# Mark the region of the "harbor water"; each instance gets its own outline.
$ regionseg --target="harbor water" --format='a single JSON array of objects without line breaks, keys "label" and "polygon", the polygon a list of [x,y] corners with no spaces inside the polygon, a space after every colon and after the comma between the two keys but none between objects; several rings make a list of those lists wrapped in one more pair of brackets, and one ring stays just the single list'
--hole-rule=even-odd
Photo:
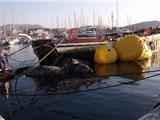
[{"label": "harbor water", "polygon": [[[95,75],[91,77],[87,78],[68,78],[57,85],[57,89],[54,88],[55,82],[53,81],[48,84],[40,83],[38,79],[33,79],[24,75],[20,76],[20,75],[15,76],[15,79],[7,81],[0,81],[0,115],[7,120],[135,120],[139,118],[150,111],[156,105],[160,102],[160,53],[157,52],[153,54],[152,58],[150,60],[131,62],[120,62],[113,64],[99,65],[95,65]],[[20,68],[34,65],[38,60],[34,54],[31,46],[30,46],[11,56],[9,59],[13,69],[17,69]],[[9,52],[12,53],[18,50],[24,46],[18,45],[12,45]],[[9,95],[4,94],[9,92]],[[5,89],[8,88],[8,91]]]}]

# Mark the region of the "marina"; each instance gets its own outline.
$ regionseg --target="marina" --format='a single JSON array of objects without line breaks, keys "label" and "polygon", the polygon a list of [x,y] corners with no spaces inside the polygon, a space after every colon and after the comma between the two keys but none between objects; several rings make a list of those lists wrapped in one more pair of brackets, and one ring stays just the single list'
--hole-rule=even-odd
[{"label": "marina", "polygon": [[[59,81],[57,86],[57,90],[53,89],[55,85],[54,81],[50,81],[49,83],[39,83],[39,80],[33,79],[24,75],[20,77],[16,76],[15,79],[9,81],[1,82],[1,89],[0,104],[1,108],[0,111],[2,116],[6,119],[16,120],[27,119],[50,119],[54,118],[59,119],[94,119],[98,118],[103,120],[109,117],[109,118],[114,120],[119,118],[124,119],[129,119],[134,120],[139,118],[151,110],[155,105],[159,103],[159,70],[160,66],[159,59],[159,53],[156,53],[152,59],[143,62],[115,63],[111,65],[107,65],[95,66],[95,70],[98,77],[93,76],[88,78],[73,78],[67,79],[63,81]],[[19,61],[18,64],[13,63],[16,61],[9,61],[16,67],[34,64],[36,60],[32,63],[28,61],[35,59],[35,55],[33,54],[31,45],[22,52],[18,54],[18,57],[13,56],[14,59],[22,60],[21,65]],[[14,45],[10,47],[13,51],[23,46]],[[8,85],[8,95],[5,95],[5,90]],[[23,57],[27,55],[32,56],[26,60]],[[128,114],[125,114],[129,111],[132,111]],[[109,71],[106,70],[109,68]]]},{"label": "marina", "polygon": [[[151,34],[147,36],[127,35],[111,41],[107,38],[83,38],[82,41],[76,38],[68,40],[64,38],[59,38],[57,42],[51,39],[43,39],[31,40],[29,44],[10,44],[6,50],[8,51],[8,59],[12,69],[8,73],[2,72],[0,84],[0,98],[2,109],[0,109],[1,116],[5,119],[9,120],[48,119],[53,119],[53,118],[62,120],[79,119],[87,119],[91,120],[98,119],[104,119],[109,118],[110,120],[114,120],[119,118],[124,119],[129,119],[133,120],[145,117],[144,115],[148,116],[148,113],[157,106],[159,107],[159,73],[160,69],[159,38],[159,32],[155,34]],[[99,55],[98,59],[105,56],[100,54],[102,53],[110,56],[105,58],[104,62],[113,57],[113,53],[109,54],[118,42],[124,40],[128,40],[122,44],[127,46],[125,51],[133,47],[126,42],[135,44],[137,50],[131,49],[128,55],[133,51],[134,58],[133,60],[131,55],[128,61],[119,60],[109,63],[105,63],[98,64],[93,60],[97,50],[103,48]],[[130,114],[125,114],[129,111],[134,111]],[[37,49],[39,53],[37,55],[36,51]],[[150,41],[154,44],[151,46]],[[59,59],[59,52],[61,56]],[[148,57],[148,51],[150,55]],[[135,58],[134,56],[139,55]],[[109,49],[109,51],[104,51]],[[139,53],[135,52],[139,51]]]},{"label": "marina", "polygon": [[159,2],[155,0],[146,2],[142,0],[134,1],[113,0],[109,1],[102,0],[100,1],[96,0],[66,1],[61,0],[57,1],[43,0],[39,1],[35,0],[29,1],[10,0],[8,1],[0,1],[0,92],[0,120],[160,120],[160,16],[154,12],[160,10]]}]

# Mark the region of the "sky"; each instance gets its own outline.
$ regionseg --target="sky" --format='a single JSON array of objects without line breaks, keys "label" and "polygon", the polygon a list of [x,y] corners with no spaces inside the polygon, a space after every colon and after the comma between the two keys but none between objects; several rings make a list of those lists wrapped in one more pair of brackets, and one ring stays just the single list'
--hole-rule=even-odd
[{"label": "sky", "polygon": [[113,14],[113,25],[116,26],[123,26],[136,23],[145,21],[158,20],[160,21],[160,15],[159,13],[160,9],[159,4],[160,6],[160,1],[158,0],[0,0],[0,26],[6,24],[39,24],[43,26],[53,28],[68,27],[72,27],[89,24],[87,25],[101,24],[106,26],[111,27],[112,20],[111,17]]}]

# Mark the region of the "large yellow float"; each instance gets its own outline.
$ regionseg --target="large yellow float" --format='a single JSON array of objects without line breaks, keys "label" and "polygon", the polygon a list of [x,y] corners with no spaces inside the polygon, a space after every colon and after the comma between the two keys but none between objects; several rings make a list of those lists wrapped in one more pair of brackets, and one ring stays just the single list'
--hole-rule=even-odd
[{"label": "large yellow float", "polygon": [[95,55],[94,59],[96,63],[102,63],[100,64],[107,63],[114,63],[117,59],[117,58],[121,61],[134,61],[148,59],[152,56],[152,52],[151,50],[147,44],[145,39],[143,38],[141,38],[136,35],[132,35],[122,38],[119,42],[118,40],[114,46],[114,48],[110,46],[104,45],[100,46],[96,48]]},{"label": "large yellow float", "polygon": [[117,51],[118,55],[118,59],[122,61],[133,61],[140,60],[149,59],[151,57],[152,53],[150,49],[147,45],[145,40],[141,38],[136,35],[129,35],[131,36],[127,36],[123,38],[115,44],[115,48]]}]

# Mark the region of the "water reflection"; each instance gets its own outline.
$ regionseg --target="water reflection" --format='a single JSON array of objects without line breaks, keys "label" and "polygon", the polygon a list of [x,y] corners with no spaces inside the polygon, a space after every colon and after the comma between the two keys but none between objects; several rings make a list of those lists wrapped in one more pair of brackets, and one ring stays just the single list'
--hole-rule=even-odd
[{"label": "water reflection", "polygon": [[95,84],[97,84],[101,82],[102,80],[102,79],[95,77],[91,77],[89,78],[84,78],[82,79],[78,78],[74,78],[64,79],[59,81],[59,80],[48,79],[40,78],[42,79],[38,78],[34,78],[35,83],[37,86],[39,90],[44,89],[46,89],[48,91],[59,91],[74,90],[78,91],[82,88],[87,88],[92,85]]},{"label": "water reflection", "polygon": [[[74,104],[74,106],[77,105],[74,110],[84,105],[77,102],[82,100],[80,96],[78,96],[80,99],[76,97],[69,99],[64,100],[64,97],[57,100],[57,103],[53,102],[56,98],[55,96],[53,100],[49,98],[51,97],[45,96],[46,99],[39,99],[41,94],[44,95],[50,93],[54,95],[57,93],[74,91],[79,92],[85,90],[93,89],[97,88],[110,88],[107,92],[106,91],[100,91],[105,94],[97,94],[93,93],[85,94],[89,96],[86,102],[86,107],[85,109],[89,111],[88,104],[96,107],[95,113],[97,112],[97,108],[98,106],[100,111],[106,104],[106,108],[119,107],[117,112],[121,115],[124,113],[119,112],[119,108],[121,111],[121,105],[125,105],[124,102],[128,102],[133,101],[133,99],[128,91],[128,86],[123,86],[121,89],[120,86],[124,83],[119,83],[119,77],[109,77],[110,75],[114,76],[117,75],[121,75],[121,77],[136,80],[146,77],[143,72],[154,69],[159,67],[160,64],[159,53],[154,53],[152,58],[150,60],[131,62],[120,62],[112,64],[95,64],[95,72],[96,76],[94,76],[87,78],[71,78],[60,80],[47,76],[44,79],[40,78],[32,79],[25,76],[18,79],[17,88],[17,96],[9,96],[9,94],[14,94],[16,89],[11,89],[15,87],[15,80],[11,81],[0,81],[0,94],[4,94],[1,97],[2,102],[1,107],[2,115],[7,118],[13,117],[16,119],[17,115],[18,117],[17,111],[20,112],[21,110],[20,105],[27,108],[28,106],[28,110],[21,112],[24,117],[28,116],[24,113],[31,113],[29,105],[32,105],[33,111],[40,115],[44,115],[44,113],[39,114],[37,108],[33,107],[34,105],[29,103],[36,103],[36,107],[46,107],[46,109],[51,106],[57,106],[55,105],[63,103],[66,109],[67,105],[73,105],[73,102],[78,104]],[[16,54],[11,58],[21,60],[31,60],[33,56],[29,55],[30,54],[26,48],[22,53]],[[149,93],[144,88],[148,89],[148,84],[154,85],[153,81],[144,85],[135,86],[130,89],[135,89],[139,88],[137,92],[141,91],[144,93]],[[11,60],[15,67],[23,65],[16,64]],[[99,98],[103,98],[99,102],[97,106],[96,104]],[[123,90],[128,92],[124,92],[124,95],[129,94],[127,97],[123,96]],[[139,101],[143,101],[142,103],[138,102],[136,103],[144,104],[144,100],[139,99]],[[115,97],[111,102],[109,96]],[[157,90],[152,91],[157,93],[158,88],[159,87],[155,87]],[[111,91],[111,87],[118,88]],[[42,103],[46,103],[48,105],[47,107]],[[118,97],[119,101],[114,101]],[[72,101],[72,103],[68,104],[68,102]],[[57,109],[61,108],[58,105]],[[113,116],[113,112],[108,112],[111,113]],[[31,58],[27,57],[25,56],[30,56]],[[26,95],[25,97],[20,95]],[[34,96],[28,96],[32,94]],[[64,101],[67,101],[65,105]],[[119,102],[119,106],[116,103]],[[126,105],[127,107],[132,105]],[[67,111],[71,109],[69,107]],[[128,110],[131,108],[125,108]],[[81,113],[81,110],[77,111]],[[137,100],[137,96],[135,99]],[[95,98],[95,102],[93,102]],[[104,115],[107,113],[103,113]],[[31,118],[33,119],[33,115]],[[13,115],[16,114],[16,116]],[[58,102],[61,101],[63,102]],[[108,110],[103,110],[106,111]],[[84,102],[85,103],[85,99]]]},{"label": "water reflection", "polygon": [[95,72],[97,76],[102,76],[100,77],[107,76],[112,76],[116,75],[117,77],[117,75],[130,79],[135,80],[142,79],[144,77],[143,72],[147,71],[148,69],[151,65],[151,60],[149,59],[147,60],[140,61],[128,62],[120,62],[109,64],[96,64],[95,67]]},{"label": "water reflection", "polygon": [[[94,76],[86,78],[66,78],[59,80],[60,79],[55,79],[55,77],[49,77],[47,76],[43,78],[41,77],[42,78],[38,78],[40,77],[34,78],[36,84],[38,88],[43,89],[58,91],[68,90],[72,89],[76,90],[85,89],[89,87],[91,88],[97,86],[98,84],[102,84],[102,81],[104,81],[110,76],[118,76],[129,79],[133,80],[137,80],[142,79],[145,77],[143,72],[147,71],[151,64],[151,60],[144,60],[144,61],[126,62],[119,62],[112,64],[96,64],[95,67],[95,71],[96,77]],[[101,78],[102,77],[104,78]]]},{"label": "water reflection", "polygon": [[149,67],[152,67],[154,69],[158,68],[159,70],[160,66],[160,51],[158,52],[153,52],[153,54],[151,60],[151,66]]},{"label": "water reflection", "polygon": [[0,82],[0,93],[2,94],[6,94],[7,99],[9,96],[8,96],[11,91],[11,85],[10,81],[4,81]]},{"label": "water reflection", "polygon": [[149,70],[151,66],[152,62],[151,58],[147,60],[130,62],[120,62],[109,64],[96,64],[95,67],[95,73],[96,77],[94,76],[87,78],[79,79],[81,78],[72,78],[60,80],[53,79],[51,78],[47,78],[47,75],[46,78],[34,78],[37,86],[38,87],[42,89],[45,88],[47,88],[47,90],[52,90],[57,91],[75,89],[73,90],[78,90],[86,88],[95,86],[98,84],[102,84],[102,81],[104,81],[110,76],[117,76],[125,78],[132,80],[138,80],[142,79],[146,77],[144,72],[150,71]]},{"label": "water reflection", "polygon": [[9,96],[10,92],[11,94],[12,89],[11,85],[11,81],[4,81],[0,82],[0,93],[5,95],[6,99],[5,103],[6,101],[6,105],[8,110],[7,116],[10,117],[8,118],[13,117],[13,113],[11,107]]}]

